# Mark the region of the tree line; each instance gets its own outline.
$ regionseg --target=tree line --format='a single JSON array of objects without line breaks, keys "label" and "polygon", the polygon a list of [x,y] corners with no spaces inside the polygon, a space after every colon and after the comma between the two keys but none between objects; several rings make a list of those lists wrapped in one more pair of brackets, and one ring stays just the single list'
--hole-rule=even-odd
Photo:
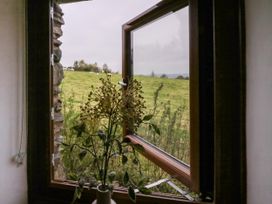
[{"label": "tree line", "polygon": [[85,60],[80,60],[78,61],[76,60],[71,68],[75,70],[73,71],[80,71],[93,72],[97,73],[101,72],[108,73],[112,73],[112,71],[108,66],[108,65],[104,63],[102,66],[103,67],[99,67],[97,63],[96,62],[92,64],[89,64],[84,61]]}]

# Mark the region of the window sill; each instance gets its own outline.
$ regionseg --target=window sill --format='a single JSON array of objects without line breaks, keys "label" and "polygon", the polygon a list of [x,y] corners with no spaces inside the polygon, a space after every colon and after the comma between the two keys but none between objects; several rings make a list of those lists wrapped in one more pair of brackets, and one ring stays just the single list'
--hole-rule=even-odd
[{"label": "window sill", "polygon": [[[135,203],[146,204],[213,204],[208,202],[189,201],[184,199],[180,196],[173,195],[169,194],[165,194],[154,192],[153,191],[152,195],[137,194],[136,200],[137,202]],[[126,190],[122,188],[118,188],[113,191],[113,195],[112,198],[119,204],[133,204],[129,199]],[[55,181],[51,181],[51,186],[52,188],[65,190],[70,192],[71,197],[72,197],[74,190],[75,186],[76,185],[70,182]],[[96,190],[92,189],[90,190],[86,190],[82,197],[82,199],[79,203],[85,204],[90,203],[90,200],[94,200],[95,198],[95,191]],[[54,200],[54,203],[59,203]],[[59,202],[62,203],[64,202]]]}]

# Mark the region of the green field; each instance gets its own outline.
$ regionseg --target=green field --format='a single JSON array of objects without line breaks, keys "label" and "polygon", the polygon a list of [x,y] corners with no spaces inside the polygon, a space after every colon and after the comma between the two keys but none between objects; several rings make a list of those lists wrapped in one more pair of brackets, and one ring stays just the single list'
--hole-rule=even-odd
[{"label": "green field", "polygon": [[[162,84],[164,85],[160,93],[159,97],[159,101],[164,103],[170,100],[172,109],[174,110],[181,105],[185,104],[188,108],[189,100],[189,80],[181,80],[164,78],[144,76],[135,76],[136,79],[142,83],[143,87],[144,96],[146,101],[147,109],[152,109],[153,105],[153,101],[154,95],[155,90]],[[84,100],[88,94],[90,90],[91,85],[99,86],[99,79],[105,75],[101,74],[97,75],[96,73],[82,72],[76,72],[66,71],[64,81],[63,79],[62,85],[63,97],[67,98],[73,94],[76,105],[79,106]],[[112,74],[112,81],[117,83],[122,80],[122,76],[119,74]],[[187,115],[188,117],[188,110]]]},{"label": "green field", "polygon": [[[135,76],[136,79],[142,83],[143,89],[143,95],[146,102],[146,114],[153,114],[152,123],[156,124],[159,128],[161,133],[160,135],[155,134],[147,128],[143,127],[138,130],[138,134],[147,140],[179,159],[189,164],[189,114],[189,80],[163,78],[147,76]],[[105,74],[100,74],[85,72],[79,72],[65,71],[64,73],[65,77],[61,86],[62,90],[63,112],[65,120],[64,121],[64,136],[66,141],[70,139],[69,130],[72,127],[74,119],[78,113],[80,105],[84,103],[90,90],[92,85],[96,87],[100,85],[99,77],[105,77]],[[146,159],[142,158],[141,161],[144,173],[152,180],[157,180],[163,177],[167,177],[166,173]],[[72,162],[68,160],[72,157],[68,156],[64,160],[64,166],[71,172],[74,167],[69,166]],[[118,84],[122,79],[120,74],[111,74],[112,81]],[[157,90],[163,83],[163,86],[159,92]],[[155,102],[155,92],[158,92],[156,101]],[[158,189],[161,191],[168,192],[168,190]],[[120,168],[117,164],[116,168]]]}]

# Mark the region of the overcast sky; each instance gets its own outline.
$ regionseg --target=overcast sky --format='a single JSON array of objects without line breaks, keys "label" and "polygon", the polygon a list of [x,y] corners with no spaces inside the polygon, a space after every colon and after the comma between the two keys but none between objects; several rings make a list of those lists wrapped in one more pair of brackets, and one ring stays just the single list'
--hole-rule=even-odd
[{"label": "overcast sky", "polygon": [[[122,43],[121,26],[128,21],[152,6],[156,4],[159,0],[95,0],[91,1],[61,5],[64,15],[65,25],[62,27],[63,31],[63,37],[61,37],[62,44],[61,48],[63,52],[62,63],[65,66],[72,66],[75,60],[83,60],[88,63],[93,63],[97,62],[100,67],[105,63],[114,71],[121,71],[121,54]],[[134,52],[134,64],[135,74],[149,74],[153,71],[156,73],[181,74],[188,73],[188,64],[189,60],[188,51],[188,9],[183,9],[175,13],[167,16],[153,23],[139,29],[134,32],[134,44],[133,48]]]}]

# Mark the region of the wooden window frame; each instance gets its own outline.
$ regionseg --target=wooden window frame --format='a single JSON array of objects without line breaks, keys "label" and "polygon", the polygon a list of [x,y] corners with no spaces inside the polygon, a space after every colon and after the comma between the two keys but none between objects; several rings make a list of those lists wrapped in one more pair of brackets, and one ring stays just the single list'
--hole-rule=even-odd
[{"label": "wooden window frame", "polygon": [[[194,40],[190,39],[190,43],[197,49],[191,49],[190,55],[195,57],[194,66],[200,66],[198,75],[201,85],[203,80],[209,80],[204,87],[200,87],[199,108],[200,115],[199,130],[201,134],[198,143],[200,151],[197,156],[199,160],[198,166],[199,188],[203,195],[210,194],[215,198],[210,203],[219,204],[246,203],[246,179],[245,138],[245,62],[244,9],[243,0],[230,0],[226,2],[214,0],[190,0],[190,24],[195,26],[190,27],[190,35],[196,36]],[[30,204],[40,204],[53,203],[58,204],[70,203],[73,195],[74,186],[68,184],[52,181],[51,150],[52,121],[50,119],[50,108],[52,104],[51,95],[51,86],[52,78],[50,66],[51,41],[50,36],[50,10],[51,0],[38,1],[34,0],[28,0],[26,4],[27,14],[27,45],[28,49],[27,58],[27,71],[28,125],[28,150],[27,164],[28,186],[28,198]],[[160,195],[152,196],[139,195],[137,198],[139,203],[166,203],[207,203],[205,202],[198,202],[182,201],[173,197],[164,197]],[[114,198],[119,203],[129,203],[124,191],[115,191]],[[207,114],[211,114],[214,119],[212,123],[204,127],[202,121]],[[95,196],[94,190],[82,197],[87,201]],[[213,104],[208,110],[203,108]],[[206,97],[204,91],[208,89]],[[211,81],[209,74],[213,75]],[[211,68],[213,72],[207,71]]]},{"label": "wooden window frame", "polygon": [[[198,143],[200,135],[199,130],[199,119],[200,115],[199,108],[199,80],[198,76],[199,72],[199,65],[192,62],[197,59],[195,56],[190,56],[190,118],[190,143],[190,166],[174,158],[170,155],[149,143],[139,136],[133,135],[127,135],[126,137],[136,144],[141,144],[144,148],[143,155],[161,168],[173,177],[174,177],[195,192],[199,192],[199,164],[199,152],[200,152]],[[164,16],[173,12],[185,8],[187,5],[189,8],[190,28],[194,27],[192,16],[190,14],[192,9],[189,3],[189,0],[170,0],[166,1],[162,1],[145,11],[126,23],[122,26],[123,30],[123,61],[122,76],[124,81],[127,82],[133,77],[133,55],[132,51],[133,39],[133,31],[159,19]],[[190,54],[191,55],[193,54],[191,50],[197,50],[196,44],[190,42]],[[190,31],[190,39],[196,39],[196,36],[191,35],[191,29]],[[206,117],[207,121],[213,120],[210,118]]]}]

